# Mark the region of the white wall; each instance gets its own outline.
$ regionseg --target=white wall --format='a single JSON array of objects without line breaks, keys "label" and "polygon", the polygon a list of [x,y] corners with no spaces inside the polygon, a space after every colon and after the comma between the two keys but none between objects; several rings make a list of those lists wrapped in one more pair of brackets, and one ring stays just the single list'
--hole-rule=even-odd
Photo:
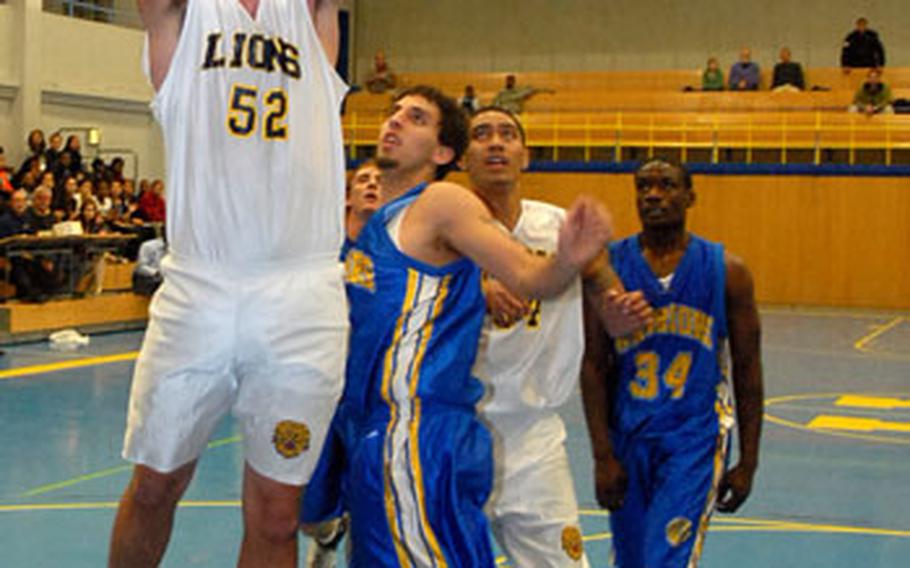
[{"label": "white wall", "polygon": [[16,34],[14,28],[13,9],[7,4],[0,4],[0,85],[14,85],[18,83],[18,72],[16,59],[13,55],[16,49]]},{"label": "white wall", "polygon": [[910,14],[906,0],[774,0],[764,1],[745,0],[358,0],[355,29],[357,76],[362,80],[377,49],[384,48],[397,71],[564,71],[682,68],[701,68],[709,55],[718,55],[725,66],[733,62],[741,45],[752,46],[755,61],[771,66],[781,45],[791,46],[795,59],[810,67],[838,66],[840,43],[859,15],[865,15],[884,40],[890,66],[910,66]]},{"label": "white wall", "polygon": [[144,39],[142,31],[53,14],[43,13],[43,54],[41,80],[43,90],[50,91],[102,96],[113,99],[148,102],[152,95],[152,90],[142,72],[140,64]]},{"label": "white wall", "polygon": [[[46,101],[42,105],[42,116],[49,129],[92,127],[100,128],[102,138],[100,147],[104,149],[124,148],[134,150],[139,156],[139,176],[144,177],[163,177],[164,171],[163,154],[163,145],[158,125],[148,113],[138,112],[130,107],[117,110],[101,105],[95,108],[91,108],[91,102],[80,99],[68,100],[64,97],[59,98],[45,97]],[[84,146],[83,153],[89,162],[92,156],[91,150]]]}]

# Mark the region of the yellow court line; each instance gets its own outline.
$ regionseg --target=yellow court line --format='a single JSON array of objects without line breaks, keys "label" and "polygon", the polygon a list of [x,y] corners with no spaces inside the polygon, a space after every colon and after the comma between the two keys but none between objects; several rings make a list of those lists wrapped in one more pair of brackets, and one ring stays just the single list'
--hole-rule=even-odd
[{"label": "yellow court line", "polygon": [[[22,497],[32,497],[73,486],[84,482],[111,476],[132,470],[133,464],[127,464],[80,476],[58,482],[37,487],[29,490],[22,494]],[[243,436],[237,435],[212,441],[207,445],[207,449],[212,449],[241,441]]]},{"label": "yellow court line", "polygon": [[840,312],[836,310],[812,309],[789,308],[768,306],[766,307],[759,306],[760,314],[779,315],[788,315],[825,318],[862,320],[873,319],[881,319],[891,317],[895,317],[893,312],[889,313],[877,312],[873,311],[869,312],[862,312],[848,311]]},{"label": "yellow court line", "polygon": [[22,494],[23,497],[32,497],[68,487],[84,482],[114,475],[131,470],[133,465],[124,465],[81,476],[75,478],[41,486],[30,490]]},{"label": "yellow court line", "polygon": [[860,395],[845,395],[835,402],[835,407],[845,407],[865,409],[881,410],[885,411],[890,410],[895,410],[910,409],[910,400],[892,397],[883,397]]},{"label": "yellow court line", "polygon": [[910,445],[910,440],[893,437],[888,437],[855,433],[846,431],[824,430],[812,429],[802,424],[784,419],[765,413],[763,418],[769,422],[782,426],[819,435],[827,435],[835,437],[847,438],[856,440],[903,445]]},{"label": "yellow court line", "polygon": [[[52,511],[75,511],[86,510],[115,509],[119,506],[119,502],[114,501],[110,502],[63,503],[33,504],[5,505],[0,505],[0,513],[5,512],[29,512]],[[241,503],[238,499],[234,501],[182,501],[177,505],[182,508],[235,508],[240,507]]]},{"label": "yellow court line", "polygon": [[[876,527],[861,527],[825,524],[817,524],[782,520],[747,518],[732,518],[718,517],[709,529],[713,532],[797,532],[899,537],[900,538],[910,538],[910,530],[901,530]],[[7,512],[79,511],[117,508],[119,502],[112,501],[106,502],[28,504],[0,505],[0,513]],[[239,500],[212,501],[181,501],[178,506],[182,508],[236,508],[242,506]],[[602,531],[583,536],[583,540],[587,542],[602,540],[611,537],[611,533]],[[579,511],[582,515],[602,516],[609,513],[599,510],[583,509]]]},{"label": "yellow court line", "polygon": [[[876,527],[861,527],[838,525],[809,523],[782,519],[768,519],[720,516],[715,518],[710,526],[710,531],[729,532],[751,531],[760,532],[808,532],[850,534],[876,536],[891,536],[905,538],[910,538],[910,530],[892,529]],[[592,509],[580,509],[579,514],[587,516],[609,516],[607,511]],[[609,532],[588,535],[584,536],[585,541],[598,539],[611,536]]]},{"label": "yellow court line", "polygon": [[39,374],[55,372],[91,366],[135,360],[138,356],[139,351],[134,351],[125,353],[95,357],[37,365],[16,368],[0,371],[0,380],[15,378]]},{"label": "yellow court line", "polygon": [[910,433],[910,423],[884,420],[876,418],[860,417],[850,417],[822,414],[812,419],[807,425],[808,428],[822,430],[843,430],[857,432],[880,432]]},{"label": "yellow court line", "polygon": [[[817,400],[829,398],[837,399],[854,393],[841,393],[819,393],[788,395],[770,398],[765,401],[765,411],[762,417],[768,422],[817,435],[823,435],[867,441],[905,445],[910,445],[910,439],[903,439],[895,437],[888,437],[842,431],[813,429],[804,424],[769,414],[769,408],[774,405],[789,402],[811,400]],[[879,396],[890,396],[905,397],[907,393],[879,393]]]},{"label": "yellow court line", "polygon": [[854,343],[854,349],[863,352],[871,352],[871,350],[867,348],[867,344],[894,328],[904,321],[905,317],[899,316],[889,322],[878,327],[870,333],[861,338]]}]

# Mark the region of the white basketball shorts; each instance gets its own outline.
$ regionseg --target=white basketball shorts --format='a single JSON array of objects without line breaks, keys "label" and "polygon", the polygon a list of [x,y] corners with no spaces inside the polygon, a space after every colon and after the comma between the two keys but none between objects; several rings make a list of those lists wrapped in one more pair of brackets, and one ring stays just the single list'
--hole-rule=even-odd
[{"label": "white basketball shorts", "polygon": [[320,454],[329,423],[342,390],[348,331],[348,312],[340,265],[335,258],[227,268],[166,256],[162,264],[164,282],[151,302],[149,324],[133,376],[123,457],[161,472],[169,472],[200,457],[221,418],[231,410],[241,425],[246,462],[259,473],[284,484],[303,485],[308,481]]}]

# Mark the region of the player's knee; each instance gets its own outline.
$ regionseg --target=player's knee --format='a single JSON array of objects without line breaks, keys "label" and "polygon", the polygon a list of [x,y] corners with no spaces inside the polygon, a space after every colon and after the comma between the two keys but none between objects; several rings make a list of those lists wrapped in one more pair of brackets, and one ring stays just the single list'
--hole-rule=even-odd
[{"label": "player's knee", "polygon": [[277,543],[296,538],[299,521],[295,508],[277,504],[267,504],[259,509],[256,513],[247,517],[247,529],[255,532],[263,540]]},{"label": "player's knee", "polygon": [[166,507],[175,507],[188,485],[191,477],[192,469],[182,468],[170,473],[160,473],[141,466],[135,469],[132,481],[128,489],[129,496],[135,505],[147,509]]}]

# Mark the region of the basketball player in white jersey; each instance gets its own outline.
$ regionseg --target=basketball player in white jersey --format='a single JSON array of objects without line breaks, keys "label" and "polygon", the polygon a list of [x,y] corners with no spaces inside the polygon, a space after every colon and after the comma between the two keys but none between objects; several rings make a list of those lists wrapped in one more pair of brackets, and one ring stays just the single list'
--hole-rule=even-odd
[{"label": "basketball player in white jersey", "polygon": [[[577,388],[583,350],[582,293],[588,293],[595,302],[604,304],[603,316],[612,330],[619,333],[642,326],[651,313],[639,292],[625,293],[604,257],[591,264],[580,279],[559,295],[543,301],[515,298],[495,280],[485,279],[484,286],[491,312],[485,324],[474,372],[487,386],[487,395],[479,406],[483,418],[494,434],[495,475],[493,493],[487,505],[494,535],[513,565],[540,567],[579,567],[588,565],[584,555],[575,494],[565,447],[566,430],[556,411]],[[490,107],[480,110],[471,120],[470,141],[463,160],[472,188],[493,212],[495,218],[520,242],[539,254],[553,254],[566,211],[548,203],[522,198],[520,175],[529,162],[522,126],[516,117],[504,109]],[[604,286],[615,286],[608,303],[601,300]]]},{"label": "basketball player in white jersey", "polygon": [[158,566],[170,537],[176,504],[189,484],[199,457],[220,420],[230,410],[238,420],[243,436],[245,463],[242,488],[244,531],[238,566],[291,567],[297,563],[297,516],[299,499],[315,465],[342,386],[347,328],[347,309],[337,257],[343,238],[344,166],[339,107],[346,88],[333,69],[338,40],[337,7],[333,0],[139,0],[140,15],[147,31],[147,69],[156,93],[151,107],[162,128],[167,154],[168,196],[167,227],[170,250],[162,265],[165,278],[150,307],[150,322],[134,375],[123,456],[136,464],[132,478],[122,498],[113,529],[109,566]]}]

